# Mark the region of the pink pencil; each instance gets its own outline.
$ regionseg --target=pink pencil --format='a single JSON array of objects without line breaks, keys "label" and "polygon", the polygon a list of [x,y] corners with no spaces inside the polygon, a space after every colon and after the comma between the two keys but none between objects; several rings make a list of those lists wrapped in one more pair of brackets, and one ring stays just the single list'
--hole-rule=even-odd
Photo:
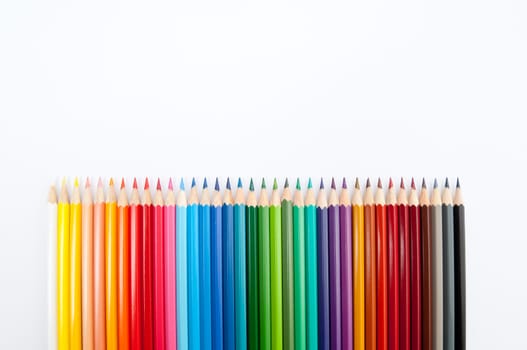
[{"label": "pink pencil", "polygon": [[89,179],[87,177],[83,199],[82,208],[82,336],[84,349],[94,349],[94,282],[93,278],[94,274],[94,265],[93,246],[94,242],[93,231],[93,204]]},{"label": "pink pencil", "polygon": [[176,248],[175,227],[176,223],[175,194],[174,196],[172,180],[170,178],[168,187],[169,189],[164,208],[164,223],[165,245],[165,324],[166,350],[177,350],[176,321]]}]

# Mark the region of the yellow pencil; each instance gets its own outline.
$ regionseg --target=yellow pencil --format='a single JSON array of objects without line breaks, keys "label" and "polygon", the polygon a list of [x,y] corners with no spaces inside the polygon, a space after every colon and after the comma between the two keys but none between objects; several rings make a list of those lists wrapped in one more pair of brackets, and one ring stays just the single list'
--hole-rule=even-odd
[{"label": "yellow pencil", "polygon": [[58,340],[58,350],[70,350],[70,207],[66,185],[66,180],[63,178],[58,204],[57,229],[57,240],[58,244],[57,251],[57,303],[58,307],[57,316]]},{"label": "yellow pencil", "polygon": [[105,223],[105,231],[106,253],[105,259],[106,275],[106,350],[117,350],[118,346],[117,319],[117,203],[113,179],[110,179],[109,188],[106,202]]},{"label": "yellow pencil", "polygon": [[70,305],[71,317],[71,345],[70,349],[82,349],[82,333],[81,328],[82,324],[81,303],[81,243],[82,209],[78,179],[75,178],[74,186],[70,208],[70,265],[71,282],[70,286],[71,290],[70,295],[71,301]]},{"label": "yellow pencil", "polygon": [[352,200],[352,225],[353,247],[353,265],[354,269],[353,274],[354,279],[353,283],[354,311],[354,349],[359,350],[365,350],[365,269],[364,260],[365,256],[364,249],[364,208],[358,178],[355,183],[355,188]]}]

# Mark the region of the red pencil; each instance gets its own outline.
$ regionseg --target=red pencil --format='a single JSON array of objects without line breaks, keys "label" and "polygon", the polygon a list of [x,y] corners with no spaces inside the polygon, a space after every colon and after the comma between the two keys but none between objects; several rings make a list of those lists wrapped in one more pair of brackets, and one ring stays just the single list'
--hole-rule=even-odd
[{"label": "red pencil", "polygon": [[146,177],[143,198],[143,217],[142,224],[143,228],[142,232],[143,240],[142,245],[143,251],[142,258],[142,279],[143,291],[142,295],[143,303],[143,345],[145,350],[154,349],[153,334],[153,327],[154,323],[153,316],[153,282],[152,277],[153,271],[152,262],[153,264],[152,249],[152,213],[153,211],[148,179]]},{"label": "red pencil", "polygon": [[397,200],[399,243],[399,250],[400,256],[399,263],[400,281],[399,285],[400,289],[399,310],[400,314],[399,321],[399,326],[400,336],[399,338],[401,350],[410,350],[410,332],[411,328],[410,301],[410,250],[409,227],[409,217],[407,197],[403,179],[401,178],[400,187]]},{"label": "red pencil", "polygon": [[380,178],[379,178],[375,197],[376,217],[376,235],[377,257],[377,350],[388,350],[388,260],[387,243],[386,220],[386,213],[385,198]]},{"label": "red pencil", "polygon": [[409,200],[409,224],[410,246],[411,288],[411,339],[412,349],[421,349],[422,345],[422,304],[421,251],[420,213],[419,203],[416,189],[413,177]]},{"label": "red pencil", "polygon": [[386,212],[387,222],[388,252],[388,292],[389,296],[388,303],[388,345],[389,349],[399,349],[399,258],[399,244],[397,215],[396,196],[391,177],[390,179],[387,200]]},{"label": "red pencil", "polygon": [[130,234],[129,209],[124,181],[123,177],[118,200],[117,216],[118,230],[118,240],[117,244],[118,250],[118,326],[119,347],[125,349],[130,349],[130,319],[129,315],[130,311]]},{"label": "red pencil", "polygon": [[163,197],[161,189],[160,180],[158,179],[156,191],[154,199],[153,230],[153,276],[154,308],[154,342],[156,350],[165,350],[165,301],[164,294],[165,292],[164,283],[164,208]]},{"label": "red pencil", "polygon": [[131,309],[130,313],[131,319],[131,350],[139,350],[143,349],[142,335],[143,331],[143,314],[142,306],[143,304],[142,293],[142,223],[143,207],[140,202],[136,179],[134,178],[133,187],[130,204],[130,268],[131,290]]}]

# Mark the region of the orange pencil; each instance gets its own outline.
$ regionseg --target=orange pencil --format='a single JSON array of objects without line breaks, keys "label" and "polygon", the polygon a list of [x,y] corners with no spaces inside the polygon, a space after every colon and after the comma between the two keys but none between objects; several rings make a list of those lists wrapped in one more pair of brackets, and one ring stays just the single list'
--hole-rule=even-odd
[{"label": "orange pencil", "polygon": [[103,186],[101,179],[99,178],[94,206],[94,248],[93,252],[94,256],[94,344],[96,350],[106,350],[106,339],[105,296],[105,206]]},{"label": "orange pencil", "polygon": [[124,180],[123,178],[121,184],[117,208],[118,238],[118,328],[118,341],[120,349],[130,349],[130,231],[129,220],[130,208],[128,204]]},{"label": "orange pencil", "polygon": [[377,345],[376,333],[377,327],[376,302],[376,292],[377,288],[376,281],[376,259],[375,220],[375,206],[370,181],[368,178],[364,198],[364,226],[365,248],[365,298],[366,304],[365,311],[365,329],[366,333],[365,344],[367,350],[377,350]]},{"label": "orange pencil", "polygon": [[82,348],[85,350],[94,350],[94,344],[94,271],[93,246],[94,242],[93,231],[93,203],[89,178],[87,178],[82,203]]},{"label": "orange pencil", "polygon": [[118,350],[118,342],[117,295],[117,205],[113,179],[110,179],[109,188],[107,195],[106,206],[105,234],[106,252],[106,258],[105,262],[106,270],[106,346],[107,350]]}]

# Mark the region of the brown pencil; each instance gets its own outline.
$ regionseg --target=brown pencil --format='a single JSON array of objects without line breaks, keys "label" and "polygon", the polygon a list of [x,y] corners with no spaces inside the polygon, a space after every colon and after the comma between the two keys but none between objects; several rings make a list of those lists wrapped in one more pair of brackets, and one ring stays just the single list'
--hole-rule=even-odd
[{"label": "brown pencil", "polygon": [[432,247],[431,224],[429,198],[425,180],[423,178],[419,202],[420,206],[421,222],[422,246],[422,316],[423,324],[422,332],[423,336],[422,341],[422,350],[432,350],[432,315],[433,317],[432,308]]}]

